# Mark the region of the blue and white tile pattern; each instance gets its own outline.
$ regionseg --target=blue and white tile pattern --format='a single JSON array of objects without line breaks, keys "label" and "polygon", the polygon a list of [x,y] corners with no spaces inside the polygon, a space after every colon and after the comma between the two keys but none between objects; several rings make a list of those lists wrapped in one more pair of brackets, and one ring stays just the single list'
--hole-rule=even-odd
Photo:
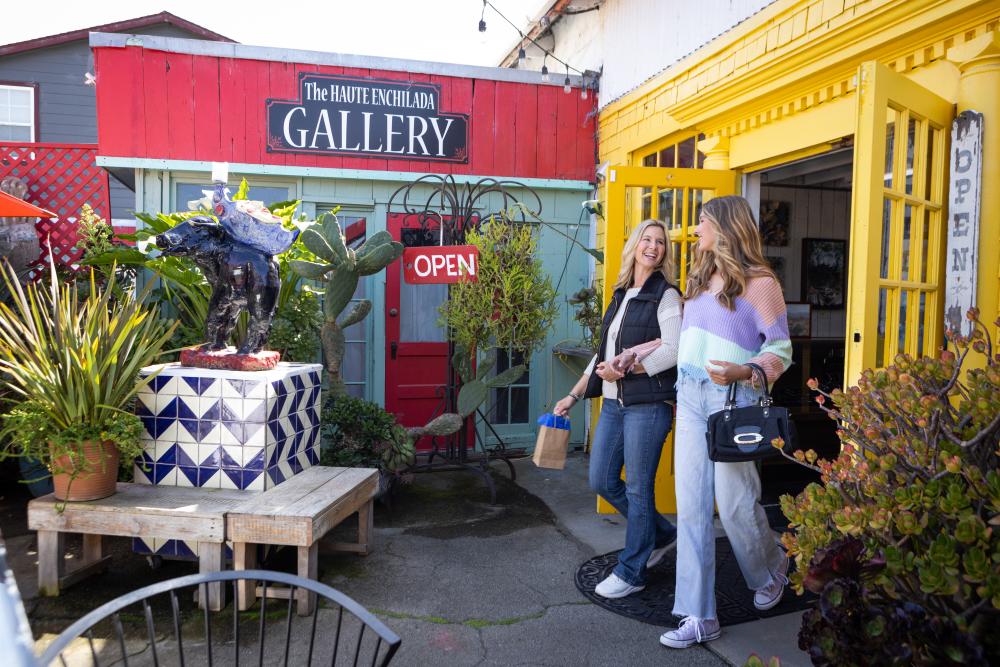
[{"label": "blue and white tile pattern", "polygon": [[[174,364],[163,365],[161,372],[137,395],[136,410],[144,425],[143,441],[144,453],[135,466],[135,482],[164,485],[254,490],[266,490],[318,462],[320,452],[321,364],[281,363],[271,371],[245,372],[189,368]],[[149,367],[142,372],[149,374],[159,367]]]}]

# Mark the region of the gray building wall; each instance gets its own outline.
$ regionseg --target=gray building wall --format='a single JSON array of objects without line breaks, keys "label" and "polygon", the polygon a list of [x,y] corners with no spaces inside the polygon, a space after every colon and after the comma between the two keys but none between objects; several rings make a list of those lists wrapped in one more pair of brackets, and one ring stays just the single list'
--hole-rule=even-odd
[{"label": "gray building wall", "polygon": [[[84,73],[94,73],[93,56],[86,38],[77,41],[0,57],[0,82],[37,84],[38,125],[35,138],[36,142],[55,143],[97,143],[97,126],[95,88],[84,84]],[[135,207],[135,193],[111,175],[109,179],[112,218],[131,218]],[[173,25],[162,24],[143,28],[141,34],[187,38],[200,38]]]}]

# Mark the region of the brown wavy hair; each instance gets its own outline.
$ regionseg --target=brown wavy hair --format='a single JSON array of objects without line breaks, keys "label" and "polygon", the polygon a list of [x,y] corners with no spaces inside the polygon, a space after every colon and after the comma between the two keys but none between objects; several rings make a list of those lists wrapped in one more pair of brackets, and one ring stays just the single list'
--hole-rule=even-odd
[{"label": "brown wavy hair", "polygon": [[717,240],[715,249],[708,251],[697,250],[687,280],[685,299],[691,299],[707,289],[714,273],[718,272],[723,280],[723,286],[716,298],[726,309],[735,310],[735,298],[744,293],[749,277],[768,276],[777,278],[763,255],[761,239],[751,207],[745,198],[738,196],[724,196],[711,199],[703,205],[701,212],[714,228]]},{"label": "brown wavy hair", "polygon": [[620,270],[613,288],[615,290],[622,288],[628,289],[631,285],[634,277],[635,251],[646,229],[653,226],[659,227],[664,234],[665,240],[665,251],[663,259],[657,269],[661,272],[668,283],[672,284],[674,271],[672,244],[669,232],[664,222],[654,219],[647,219],[638,225],[631,233],[624,246],[621,257]]}]

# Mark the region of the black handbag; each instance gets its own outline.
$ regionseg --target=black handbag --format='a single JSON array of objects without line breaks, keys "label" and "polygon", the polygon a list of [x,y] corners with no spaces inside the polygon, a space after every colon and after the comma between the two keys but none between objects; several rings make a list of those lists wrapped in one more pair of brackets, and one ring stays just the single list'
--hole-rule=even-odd
[{"label": "black handbag", "polygon": [[786,452],[795,451],[796,429],[786,408],[774,406],[767,385],[767,378],[762,368],[755,364],[747,364],[758,377],[763,393],[758,404],[740,408],[736,407],[736,397],[737,383],[731,383],[724,409],[709,416],[706,435],[709,459],[715,462],[744,462],[768,458],[780,453],[771,443],[774,439],[781,438],[785,443],[782,449]]}]

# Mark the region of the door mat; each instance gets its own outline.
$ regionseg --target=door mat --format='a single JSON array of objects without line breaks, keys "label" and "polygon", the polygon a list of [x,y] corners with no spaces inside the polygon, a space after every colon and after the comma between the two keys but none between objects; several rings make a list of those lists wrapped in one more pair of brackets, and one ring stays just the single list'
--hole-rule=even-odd
[{"label": "door mat", "polygon": [[[588,600],[609,611],[646,623],[663,627],[677,627],[678,620],[673,614],[676,567],[676,552],[669,552],[660,564],[648,571],[646,587],[640,592],[618,599],[608,599],[594,594],[595,587],[610,574],[617,563],[618,551],[593,557],[581,565],[575,576],[576,586]],[[753,604],[753,591],[748,588],[727,538],[721,537],[716,540],[716,591],[717,611],[721,625],[732,625],[809,609],[817,596],[807,592],[801,597],[787,586],[780,604],[767,611],[758,611]],[[780,529],[788,524],[779,511],[767,511],[772,527]],[[794,570],[794,561],[790,566],[790,572]]]}]

